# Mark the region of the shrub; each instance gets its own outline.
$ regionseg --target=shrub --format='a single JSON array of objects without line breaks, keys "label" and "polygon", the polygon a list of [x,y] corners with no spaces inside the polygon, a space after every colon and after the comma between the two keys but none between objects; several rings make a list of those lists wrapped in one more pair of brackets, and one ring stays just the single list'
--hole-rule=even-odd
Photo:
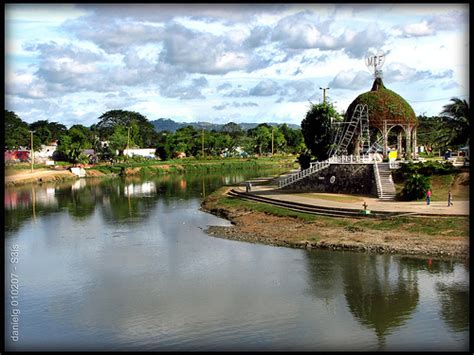
[{"label": "shrub", "polygon": [[311,154],[307,152],[302,152],[298,157],[298,161],[301,167],[301,171],[310,167],[311,158]]},{"label": "shrub", "polygon": [[406,178],[404,186],[401,192],[401,198],[404,200],[415,200],[419,199],[424,198],[427,191],[431,186],[430,178],[421,174],[417,173],[413,173]]}]

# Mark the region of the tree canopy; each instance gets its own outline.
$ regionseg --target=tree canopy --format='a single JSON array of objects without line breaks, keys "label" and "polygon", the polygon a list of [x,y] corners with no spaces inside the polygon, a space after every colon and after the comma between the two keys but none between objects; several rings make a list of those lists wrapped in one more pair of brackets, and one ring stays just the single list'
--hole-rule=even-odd
[{"label": "tree canopy", "polygon": [[311,104],[310,110],[307,113],[301,124],[302,132],[306,146],[317,159],[321,161],[328,158],[328,152],[332,143],[332,132],[331,119],[339,116],[337,112],[331,103]]}]

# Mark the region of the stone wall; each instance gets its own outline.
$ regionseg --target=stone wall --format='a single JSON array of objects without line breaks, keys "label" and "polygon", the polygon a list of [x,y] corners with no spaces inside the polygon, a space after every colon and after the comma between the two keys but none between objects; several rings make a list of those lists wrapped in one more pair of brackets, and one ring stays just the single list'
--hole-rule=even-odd
[{"label": "stone wall", "polygon": [[285,190],[290,190],[312,192],[343,193],[350,194],[371,194],[376,196],[376,183],[372,164],[332,164],[327,168],[314,174],[283,188]]}]

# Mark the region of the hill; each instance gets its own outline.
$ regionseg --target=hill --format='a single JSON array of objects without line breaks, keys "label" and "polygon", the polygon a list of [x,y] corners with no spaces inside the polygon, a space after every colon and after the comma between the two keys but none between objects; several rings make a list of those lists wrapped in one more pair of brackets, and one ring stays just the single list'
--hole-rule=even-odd
[{"label": "hill", "polygon": [[[177,122],[173,120],[165,118],[160,118],[151,122],[154,126],[156,131],[167,131],[174,132],[178,129],[190,125],[197,129],[212,130],[220,131],[225,124],[217,124],[206,122]],[[243,130],[247,130],[256,127],[260,123],[239,123],[239,125]],[[288,124],[289,127],[293,129],[300,129],[300,126],[295,124]],[[271,122],[273,123],[267,123],[272,126],[277,126],[281,124]]]}]

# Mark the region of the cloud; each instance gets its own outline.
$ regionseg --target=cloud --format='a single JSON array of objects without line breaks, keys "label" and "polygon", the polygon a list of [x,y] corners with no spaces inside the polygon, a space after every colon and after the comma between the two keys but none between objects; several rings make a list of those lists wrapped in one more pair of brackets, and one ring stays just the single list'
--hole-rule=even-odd
[{"label": "cloud", "polygon": [[229,107],[237,107],[235,108],[244,107],[256,107],[260,106],[256,103],[252,102],[244,102],[242,103],[238,102],[234,102],[230,103],[226,102],[227,103],[223,103],[220,105],[213,106],[212,108],[216,110],[223,110]]},{"label": "cloud", "polygon": [[424,71],[418,71],[414,68],[412,68],[402,63],[390,63],[384,71],[384,77],[387,81],[400,82],[412,82],[422,80],[433,80],[444,79],[453,77],[453,70],[449,69],[439,72],[433,72],[428,70]]},{"label": "cloud", "polygon": [[270,38],[271,31],[270,27],[266,26],[255,26],[251,31],[250,35],[244,40],[243,44],[245,47],[253,49],[261,46],[267,44]]},{"label": "cloud", "polygon": [[183,84],[173,84],[166,86],[160,86],[160,94],[165,97],[172,98],[178,98],[182,100],[201,99],[205,99],[205,97],[202,93],[202,89],[208,87],[208,82],[205,77],[201,76],[201,77],[193,79],[191,83],[187,85]]},{"label": "cloud", "polygon": [[256,86],[249,90],[249,95],[254,96],[270,96],[279,94],[282,90],[282,89],[278,84],[278,83],[273,80],[268,79],[258,83]]},{"label": "cloud", "polygon": [[369,87],[371,82],[372,82],[373,78],[370,73],[361,71],[355,72],[350,70],[348,71],[341,71],[329,82],[328,86],[331,88],[336,89],[357,90]]},{"label": "cloud", "polygon": [[467,11],[450,11],[449,13],[432,16],[427,17],[420,21],[415,23],[408,24],[404,26],[397,26],[394,28],[400,32],[400,36],[408,38],[413,37],[433,36],[439,31],[446,31],[459,29],[460,24],[466,23],[467,19]]},{"label": "cloud", "polygon": [[215,89],[218,89],[216,90],[220,92],[222,91],[226,91],[228,89],[232,88],[232,84],[228,82],[227,82],[225,83],[224,83],[220,85]]},{"label": "cloud", "polygon": [[364,30],[359,32],[355,32],[348,30],[346,30],[343,36],[344,38],[344,52],[351,58],[362,58],[365,56],[369,49],[373,48],[377,49],[382,48],[388,38],[388,35],[376,25],[371,25]]},{"label": "cloud", "polygon": [[228,93],[223,96],[225,97],[246,97],[250,95],[248,90],[237,88],[239,89],[235,89]]}]

